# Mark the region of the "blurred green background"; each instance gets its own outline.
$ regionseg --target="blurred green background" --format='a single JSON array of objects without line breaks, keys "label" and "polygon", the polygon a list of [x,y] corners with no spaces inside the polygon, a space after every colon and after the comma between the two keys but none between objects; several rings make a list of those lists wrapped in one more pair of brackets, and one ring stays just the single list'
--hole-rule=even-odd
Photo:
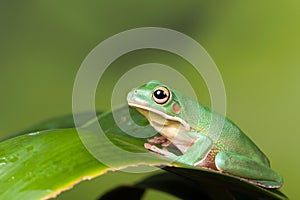
[{"label": "blurred green background", "polygon": [[[0,140],[42,120],[72,112],[72,88],[76,73],[87,54],[98,44],[110,36],[131,28],[150,26],[170,28],[186,34],[198,41],[208,52],[217,64],[224,81],[227,94],[227,113],[258,145],[270,158],[272,167],[283,175],[286,183],[282,189],[291,199],[299,199],[300,195],[297,191],[300,164],[299,151],[300,129],[299,125],[300,79],[300,61],[299,57],[300,47],[299,1],[233,1],[211,1],[101,1],[0,1],[0,89],[1,93],[0,104]],[[136,181],[151,174],[128,174],[119,172],[108,174],[90,181],[83,182],[73,189],[58,196],[60,200],[79,198],[94,199],[100,194],[114,185]],[[115,61],[115,73],[123,65],[142,64],[144,60],[158,62],[160,58],[170,65],[175,62],[167,56],[161,56],[157,53],[129,54],[127,59]],[[174,199],[163,194],[151,191],[147,198],[151,199],[160,197]],[[109,109],[109,100],[104,101],[98,109]],[[209,94],[203,97],[204,104],[209,104]],[[176,61],[176,65],[181,63]]]}]

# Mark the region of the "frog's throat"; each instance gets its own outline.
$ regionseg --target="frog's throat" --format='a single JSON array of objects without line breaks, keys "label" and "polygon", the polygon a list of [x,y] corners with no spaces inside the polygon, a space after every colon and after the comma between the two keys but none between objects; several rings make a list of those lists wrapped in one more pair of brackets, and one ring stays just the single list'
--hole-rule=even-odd
[{"label": "frog's throat", "polygon": [[165,113],[161,111],[154,109],[153,108],[138,104],[130,102],[128,102],[129,106],[138,108],[152,112],[159,115],[168,120],[175,121],[179,122],[187,131],[190,131],[190,125],[184,120],[183,119],[176,116],[172,116]]}]

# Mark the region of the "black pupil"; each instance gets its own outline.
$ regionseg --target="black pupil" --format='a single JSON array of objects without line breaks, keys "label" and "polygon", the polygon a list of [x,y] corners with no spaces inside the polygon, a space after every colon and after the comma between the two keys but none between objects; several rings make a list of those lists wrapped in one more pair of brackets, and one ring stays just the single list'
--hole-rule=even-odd
[{"label": "black pupil", "polygon": [[154,92],[154,96],[158,99],[163,99],[167,97],[167,95],[165,91],[161,90],[157,90]]}]

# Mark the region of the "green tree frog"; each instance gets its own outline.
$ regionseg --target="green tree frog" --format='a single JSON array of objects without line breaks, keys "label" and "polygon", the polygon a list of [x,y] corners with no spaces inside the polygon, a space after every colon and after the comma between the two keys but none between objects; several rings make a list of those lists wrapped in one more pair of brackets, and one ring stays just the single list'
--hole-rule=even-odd
[{"label": "green tree frog", "polygon": [[[195,100],[186,96],[155,80],[153,80],[142,86],[133,89],[129,92],[127,97],[128,105],[136,109],[146,117],[152,127],[161,135],[148,140],[148,142],[144,144],[145,148],[183,163],[232,175],[265,188],[280,188],[283,184],[283,180],[281,176],[270,168],[269,160],[265,155],[232,121],[225,117],[223,126],[218,137],[214,137],[214,133],[210,129],[213,114],[224,118],[223,116],[202,105]],[[176,149],[176,152],[170,149]]]}]

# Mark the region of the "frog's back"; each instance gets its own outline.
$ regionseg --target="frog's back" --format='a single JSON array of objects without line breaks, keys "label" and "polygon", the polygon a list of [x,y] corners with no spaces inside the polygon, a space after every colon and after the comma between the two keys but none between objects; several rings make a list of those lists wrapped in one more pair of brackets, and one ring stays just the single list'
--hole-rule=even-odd
[{"label": "frog's back", "polygon": [[269,160],[261,150],[252,142],[250,138],[243,133],[240,128],[236,125],[229,119],[218,113],[213,111],[208,107],[201,104],[195,100],[185,96],[180,93],[176,93],[177,98],[186,105],[182,109],[182,118],[186,120],[190,125],[194,131],[205,134],[211,138],[215,144],[209,156],[212,161],[218,152],[230,152],[250,157],[258,162],[269,166]]},{"label": "frog's back", "polygon": [[[259,162],[269,166],[269,160],[265,155],[249,137],[245,134],[243,132],[236,124],[226,117],[224,119],[224,116],[211,110],[211,109],[200,104],[200,114],[201,112],[200,120],[198,123],[199,132],[205,129],[206,134],[213,139],[214,143],[214,150],[215,154],[219,152],[229,152],[236,153],[242,155],[247,156]],[[218,128],[214,131],[210,131],[210,127],[211,123],[218,123],[219,125],[223,123],[223,127],[219,133],[215,133],[218,132]]]},{"label": "frog's back", "polygon": [[230,120],[226,117],[223,129],[219,138],[216,144],[217,149],[221,151],[226,151],[236,153],[238,154],[247,156],[255,160],[268,166],[270,165],[269,162],[268,158],[266,156],[250,138],[236,125]]}]

